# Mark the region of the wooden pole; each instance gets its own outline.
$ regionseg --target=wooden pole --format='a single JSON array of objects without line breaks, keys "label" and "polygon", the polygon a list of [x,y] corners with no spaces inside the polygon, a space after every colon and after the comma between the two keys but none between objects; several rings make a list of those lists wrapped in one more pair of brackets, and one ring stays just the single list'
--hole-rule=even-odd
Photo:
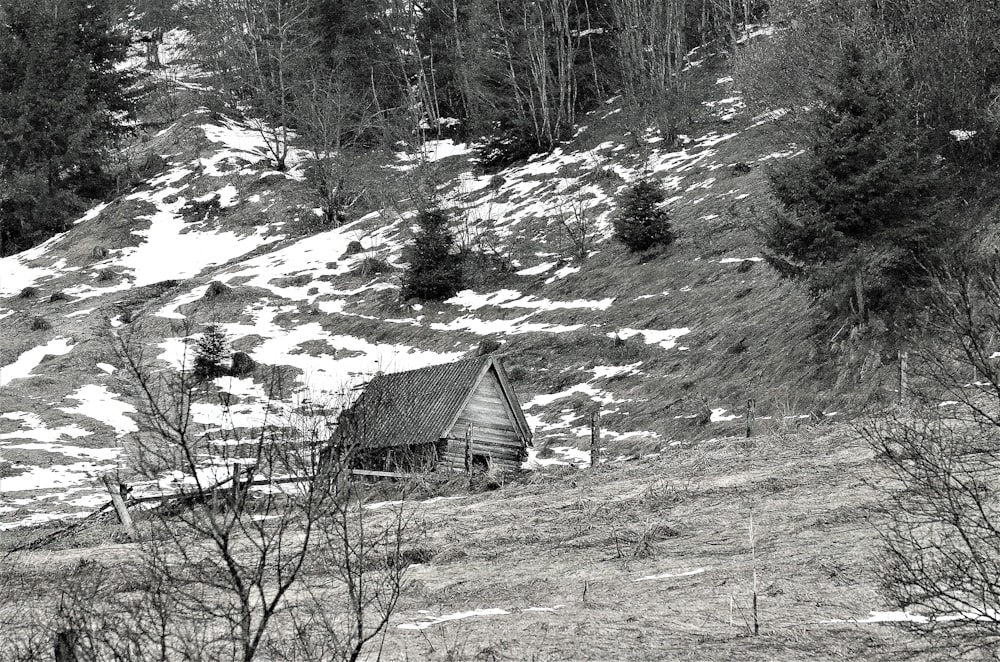
[{"label": "wooden pole", "polygon": [[601,437],[600,416],[600,412],[593,412],[591,418],[591,441],[590,456],[591,468],[597,467],[600,460],[600,445]]},{"label": "wooden pole", "polygon": [[108,491],[117,514],[121,523],[130,539],[135,540],[137,537],[134,525],[125,503],[120,485],[113,484],[111,477],[106,474],[102,476],[102,481]]},{"label": "wooden pole", "polygon": [[755,400],[752,398],[748,398],[746,408],[746,437],[749,438],[753,435],[753,427],[755,416]]},{"label": "wooden pole", "polygon": [[908,353],[902,350],[899,354],[899,405],[905,405],[907,400],[908,380]]},{"label": "wooden pole", "polygon": [[473,456],[472,452],[473,424],[468,424],[466,432],[465,463],[466,471],[468,476],[469,488],[471,490],[473,486]]},{"label": "wooden pole", "polygon": [[465,443],[465,471],[471,475],[473,463],[472,450],[473,427],[470,423],[466,428]]}]

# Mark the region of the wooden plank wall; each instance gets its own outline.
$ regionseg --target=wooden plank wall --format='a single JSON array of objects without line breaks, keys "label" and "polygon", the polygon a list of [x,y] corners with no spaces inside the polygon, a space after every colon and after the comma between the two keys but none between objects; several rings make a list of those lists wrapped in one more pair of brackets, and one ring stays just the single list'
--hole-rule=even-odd
[{"label": "wooden plank wall", "polygon": [[441,458],[441,463],[451,468],[465,469],[465,432],[469,424],[473,425],[472,453],[489,457],[493,465],[504,470],[518,469],[525,456],[525,447],[517,434],[507,403],[501,392],[496,377],[492,370],[486,374],[473,394],[466,408],[460,415],[455,425],[447,434],[448,443]]}]

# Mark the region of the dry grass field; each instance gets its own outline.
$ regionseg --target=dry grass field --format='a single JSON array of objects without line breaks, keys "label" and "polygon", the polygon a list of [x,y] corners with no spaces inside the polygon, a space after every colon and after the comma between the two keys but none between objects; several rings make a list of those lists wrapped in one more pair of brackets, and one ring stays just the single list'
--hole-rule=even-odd
[{"label": "dry grass field", "polygon": [[[696,660],[910,659],[936,656],[898,625],[851,622],[891,608],[878,595],[878,526],[881,519],[878,468],[871,451],[848,425],[825,425],[749,439],[730,437],[676,445],[658,455],[607,462],[591,470],[556,467],[526,474],[496,490],[472,492],[453,488],[446,497],[419,497],[402,503],[410,522],[404,552],[417,561],[405,573],[406,585],[383,640],[367,647],[365,660]],[[26,605],[53,610],[64,581],[78,570],[82,558],[109,577],[135,556],[134,545],[123,540],[114,522],[85,526],[41,549],[12,557],[4,602],[0,617]],[[372,520],[392,516],[394,505],[373,492],[393,489],[374,485],[366,510]],[[5,549],[49,529],[6,531],[0,541]],[[750,602],[756,576],[759,634],[753,636]],[[324,578],[309,570],[301,586],[322,584]]]}]

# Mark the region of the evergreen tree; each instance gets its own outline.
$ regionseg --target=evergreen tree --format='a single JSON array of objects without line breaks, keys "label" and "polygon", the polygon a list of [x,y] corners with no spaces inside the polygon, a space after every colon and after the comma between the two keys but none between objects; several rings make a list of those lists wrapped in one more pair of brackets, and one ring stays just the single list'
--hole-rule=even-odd
[{"label": "evergreen tree", "polygon": [[614,220],[614,237],[633,251],[643,251],[658,245],[666,246],[672,243],[674,239],[667,212],[659,206],[666,197],[661,185],[649,180],[642,180],[627,188],[619,200],[618,213]]},{"label": "evergreen tree", "polygon": [[404,7],[405,3],[381,0],[323,0],[316,3],[316,31],[315,52],[342,73],[342,78],[358,92],[364,92],[371,103],[387,116],[406,108],[410,99],[411,85],[405,65],[408,56],[406,42],[409,37],[412,6]]},{"label": "evergreen tree", "polygon": [[213,379],[226,374],[227,370],[224,362],[230,358],[229,342],[223,330],[217,325],[211,324],[206,327],[194,350],[193,372],[195,376],[205,379]]},{"label": "evergreen tree", "polygon": [[102,197],[113,183],[104,170],[109,148],[128,130],[125,123],[134,104],[128,90],[134,79],[134,74],[116,68],[127,57],[128,37],[114,27],[113,20],[104,4],[85,0],[5,0],[0,6],[0,254],[9,254],[26,248],[63,229],[67,220],[90,200]]},{"label": "evergreen tree", "polygon": [[462,276],[461,257],[453,252],[454,238],[448,227],[448,217],[443,211],[435,209],[421,211],[417,218],[419,232],[410,248],[409,267],[403,276],[402,291],[403,297],[434,301],[441,301],[454,295],[462,286]]},{"label": "evergreen tree", "polygon": [[921,153],[921,137],[908,129],[899,109],[901,93],[889,70],[872,61],[860,44],[846,44],[828,98],[815,113],[812,151],[773,171],[770,185],[783,210],[767,230],[766,245],[771,263],[784,275],[803,278],[827,310],[841,319],[853,316],[863,322],[871,312],[893,314],[901,310],[904,299],[900,293],[920,284],[936,248],[947,241],[947,228],[932,226],[930,206],[934,199],[933,174],[929,160]]}]

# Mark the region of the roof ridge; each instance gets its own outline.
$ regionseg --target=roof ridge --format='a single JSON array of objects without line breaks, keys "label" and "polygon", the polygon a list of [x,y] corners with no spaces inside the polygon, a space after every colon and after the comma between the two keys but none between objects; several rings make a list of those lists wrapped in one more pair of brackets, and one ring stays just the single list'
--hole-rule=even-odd
[{"label": "roof ridge", "polygon": [[444,363],[435,364],[401,371],[376,373],[373,378],[394,376],[431,370],[448,366],[455,366],[456,364],[476,362],[482,362],[488,359],[495,358],[490,354],[456,360]]}]

